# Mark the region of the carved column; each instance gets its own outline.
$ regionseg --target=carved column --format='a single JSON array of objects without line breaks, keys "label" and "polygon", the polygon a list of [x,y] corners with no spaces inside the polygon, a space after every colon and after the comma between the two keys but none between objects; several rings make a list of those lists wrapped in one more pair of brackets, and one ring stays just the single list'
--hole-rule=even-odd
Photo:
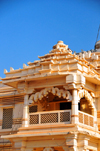
[{"label": "carved column", "polygon": [[77,89],[74,89],[73,92],[72,107],[71,123],[73,124],[77,124],[78,122],[78,100],[77,93]]},{"label": "carved column", "polygon": [[27,93],[24,97],[24,101],[23,112],[23,121],[22,119],[23,123],[22,121],[22,127],[28,127],[28,109],[29,111],[28,102],[28,97]]}]

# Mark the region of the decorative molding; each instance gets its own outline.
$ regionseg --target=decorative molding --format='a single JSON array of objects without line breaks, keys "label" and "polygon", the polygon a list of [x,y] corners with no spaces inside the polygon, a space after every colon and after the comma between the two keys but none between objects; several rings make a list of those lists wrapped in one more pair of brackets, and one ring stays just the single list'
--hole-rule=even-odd
[{"label": "decorative molding", "polygon": [[46,88],[40,91],[41,92],[36,92],[36,93],[31,95],[29,99],[29,104],[31,104],[33,102],[37,102],[38,100],[42,100],[43,97],[49,95],[47,94],[51,92],[54,96],[55,95],[59,97],[63,97],[64,99],[68,99],[70,102],[72,100],[72,96],[69,91],[63,90],[64,89],[59,89],[56,87],[57,88],[51,87],[53,88]]}]

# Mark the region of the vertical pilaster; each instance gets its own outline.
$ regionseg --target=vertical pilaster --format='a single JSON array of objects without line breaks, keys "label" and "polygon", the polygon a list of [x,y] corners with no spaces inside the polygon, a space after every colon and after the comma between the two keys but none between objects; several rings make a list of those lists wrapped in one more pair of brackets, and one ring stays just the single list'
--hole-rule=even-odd
[{"label": "vertical pilaster", "polygon": [[77,124],[78,122],[78,100],[77,93],[77,89],[74,89],[73,92],[72,107],[71,123],[73,124]]},{"label": "vertical pilaster", "polygon": [[28,127],[28,109],[29,111],[28,104],[28,95],[26,95],[24,96],[24,100],[23,113],[23,118],[22,122],[23,120],[22,125],[24,127]]}]

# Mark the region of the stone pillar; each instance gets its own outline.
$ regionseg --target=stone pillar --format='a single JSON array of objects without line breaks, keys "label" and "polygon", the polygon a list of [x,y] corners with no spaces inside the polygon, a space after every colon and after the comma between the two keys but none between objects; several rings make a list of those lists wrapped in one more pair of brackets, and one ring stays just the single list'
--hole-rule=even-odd
[{"label": "stone pillar", "polygon": [[23,120],[22,124],[22,127],[28,127],[28,114],[29,110],[28,103],[28,95],[26,95],[24,96],[24,100],[23,113],[23,117],[22,122]]},{"label": "stone pillar", "polygon": [[77,89],[74,89],[73,92],[72,107],[71,120],[72,125],[73,124],[77,124],[78,122],[78,100],[77,93]]}]

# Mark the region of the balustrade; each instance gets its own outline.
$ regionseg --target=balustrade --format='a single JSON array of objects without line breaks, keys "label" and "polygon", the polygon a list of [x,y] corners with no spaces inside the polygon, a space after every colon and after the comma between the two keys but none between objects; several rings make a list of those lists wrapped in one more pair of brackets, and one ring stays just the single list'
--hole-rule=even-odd
[{"label": "balustrade", "polygon": [[[42,124],[40,125],[45,124],[56,124],[63,123],[70,124],[71,122],[71,110],[62,110],[58,111],[49,111],[43,112],[29,113],[29,125],[33,125]],[[94,116],[88,114],[81,111],[78,111],[79,123],[93,127],[94,127]]]},{"label": "balustrade", "polygon": [[81,123],[89,126],[94,127],[94,117],[93,116],[83,112],[79,111],[78,114],[79,112],[79,123]]},{"label": "balustrade", "polygon": [[44,112],[30,113],[29,116],[29,125],[38,124],[50,124],[59,123],[63,123],[70,124],[71,122],[71,110],[61,110],[59,111],[52,111]]}]

